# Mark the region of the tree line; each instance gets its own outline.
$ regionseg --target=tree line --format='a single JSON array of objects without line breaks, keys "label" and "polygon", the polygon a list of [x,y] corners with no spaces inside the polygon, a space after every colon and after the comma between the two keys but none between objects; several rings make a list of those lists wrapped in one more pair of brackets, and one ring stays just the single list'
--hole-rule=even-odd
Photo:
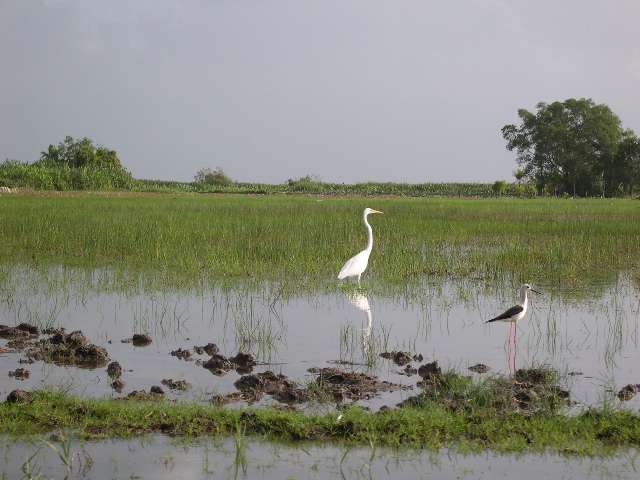
[{"label": "tree line", "polygon": [[640,188],[640,140],[632,130],[623,128],[621,120],[607,105],[597,104],[591,99],[577,99],[571,98],[561,102],[537,103],[535,113],[524,109],[518,110],[519,124],[507,124],[500,130],[507,143],[506,148],[517,153],[517,162],[520,167],[515,174],[517,180],[532,183],[540,195],[603,196],[631,195]]}]

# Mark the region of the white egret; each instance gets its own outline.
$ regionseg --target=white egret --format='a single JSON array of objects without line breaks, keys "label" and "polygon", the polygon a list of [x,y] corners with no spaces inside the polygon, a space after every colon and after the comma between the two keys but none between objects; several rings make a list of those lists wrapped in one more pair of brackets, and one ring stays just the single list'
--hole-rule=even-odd
[{"label": "white egret", "polygon": [[363,214],[363,219],[368,235],[368,240],[366,248],[362,251],[348,260],[341,269],[337,278],[341,280],[349,277],[353,277],[357,276],[358,280],[358,284],[360,287],[360,280],[362,273],[367,269],[368,262],[373,246],[373,236],[372,229],[367,219],[368,215],[377,213],[382,214],[383,212],[369,208],[365,208]]}]

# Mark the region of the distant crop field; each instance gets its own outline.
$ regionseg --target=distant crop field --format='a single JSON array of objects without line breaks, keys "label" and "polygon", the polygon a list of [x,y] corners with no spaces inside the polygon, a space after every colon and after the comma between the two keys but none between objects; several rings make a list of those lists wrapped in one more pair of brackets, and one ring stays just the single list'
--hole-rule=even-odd
[{"label": "distant crop field", "polygon": [[166,194],[16,194],[0,196],[0,263],[25,263],[112,268],[161,273],[176,282],[225,279],[262,280],[290,280],[299,285],[327,285],[336,283],[335,276],[345,260],[365,247],[366,238],[361,216],[364,206],[384,210],[384,214],[371,219],[374,233],[374,248],[363,280],[381,285],[403,285],[429,278],[467,278],[560,281],[574,283],[613,278],[621,272],[633,272],[640,263],[640,203],[630,199],[524,199],[502,198],[486,199],[282,196]]}]

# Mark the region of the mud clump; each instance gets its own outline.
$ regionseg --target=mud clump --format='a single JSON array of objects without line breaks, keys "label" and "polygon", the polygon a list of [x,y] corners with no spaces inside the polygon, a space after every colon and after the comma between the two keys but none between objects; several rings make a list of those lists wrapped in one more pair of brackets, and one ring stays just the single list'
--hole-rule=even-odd
[{"label": "mud clump", "polygon": [[404,369],[400,372],[399,372],[401,375],[412,376],[416,374],[417,374],[418,370],[412,366],[410,365],[406,365]]},{"label": "mud clump", "polygon": [[557,372],[547,368],[521,369],[516,374],[516,378],[492,377],[478,383],[474,382],[471,376],[466,376],[451,372],[442,372],[435,361],[420,367],[419,373],[424,379],[418,385],[423,389],[422,393],[398,404],[399,408],[410,406],[418,408],[435,403],[454,411],[465,412],[474,412],[487,411],[491,414],[499,414],[513,412],[528,414],[543,412],[555,413],[560,406],[570,404],[569,392],[557,384]]},{"label": "mud clump", "polygon": [[151,394],[164,395],[165,392],[164,391],[160,386],[155,385],[150,388],[150,392]]},{"label": "mud clump", "polygon": [[44,329],[42,333],[47,335],[64,334],[66,330],[64,327],[55,328],[53,327],[49,327],[45,329]]},{"label": "mud clump", "polygon": [[23,368],[19,368],[17,369],[8,373],[9,377],[13,377],[18,380],[23,380],[27,379],[31,375],[29,371]]},{"label": "mud clump", "polygon": [[419,367],[417,372],[419,376],[423,378],[423,381],[418,383],[419,386],[426,386],[432,384],[439,384],[442,376],[442,371],[438,364],[437,359],[435,361],[424,364]]},{"label": "mud clump", "polygon": [[212,356],[220,352],[216,344],[212,343],[208,343],[207,345],[201,346],[193,346],[194,350],[197,354],[201,355],[206,353],[207,355]]},{"label": "mud clump", "polygon": [[28,323],[22,323],[19,324],[16,328],[19,330],[24,331],[30,334],[31,335],[37,336],[41,333],[40,332],[38,327]]},{"label": "mud clump", "polygon": [[256,364],[255,358],[250,354],[240,352],[236,356],[229,358],[230,362],[235,365],[236,371],[240,374],[247,374],[251,372]]},{"label": "mud clump", "polygon": [[245,375],[235,382],[234,386],[241,392],[244,399],[251,401],[259,400],[265,394],[271,395],[276,400],[283,403],[299,403],[309,400],[308,392],[300,388],[294,383],[288,380],[287,377],[281,374],[277,375],[269,370],[261,373],[249,375]]},{"label": "mud clump", "polygon": [[309,388],[316,388],[330,394],[338,402],[345,400],[356,400],[371,399],[379,393],[401,390],[408,390],[413,388],[410,386],[396,384],[386,381],[381,381],[375,377],[364,374],[364,373],[344,371],[336,368],[329,367],[320,369],[313,369],[307,370],[311,373],[316,373],[315,385]]},{"label": "mud clump", "polygon": [[420,354],[412,354],[408,352],[398,351],[392,351],[390,352],[384,352],[380,354],[380,357],[392,360],[395,364],[399,366],[403,366],[413,361],[422,361],[424,357]]},{"label": "mud clump", "polygon": [[162,379],[161,383],[169,388],[169,389],[174,390],[184,391],[188,389],[189,385],[185,380],[184,380]]},{"label": "mud clump", "polygon": [[232,369],[233,365],[227,358],[222,355],[218,354],[213,354],[210,359],[203,363],[203,367],[211,371],[215,375],[223,375]]},{"label": "mud clump", "polygon": [[255,358],[251,354],[239,353],[233,357],[228,358],[220,354],[216,353],[211,356],[211,358],[202,364],[203,367],[209,370],[215,375],[222,375],[235,368],[239,374],[247,374],[251,372],[256,364]]},{"label": "mud clump", "polygon": [[31,359],[41,361],[63,365],[72,365],[90,368],[104,367],[107,363],[109,358],[107,351],[102,347],[89,343],[85,336],[79,331],[75,331],[68,334],[62,333],[57,333],[46,339],[42,339],[34,345],[27,349],[27,357]]},{"label": "mud clump", "polygon": [[150,336],[145,334],[134,334],[132,338],[131,337],[131,342],[134,346],[138,347],[142,347],[147,346],[152,343],[152,340]]},{"label": "mud clump", "polygon": [[0,325],[0,338],[7,339],[7,340],[28,339],[32,338],[29,332],[19,329],[16,327],[9,327],[4,325]]},{"label": "mud clump", "polygon": [[532,384],[540,384],[551,383],[555,381],[557,376],[556,372],[550,368],[542,367],[537,368],[518,369],[515,374],[515,378],[517,382],[524,382]]},{"label": "mud clump", "polygon": [[212,397],[210,401],[213,405],[218,406],[223,406],[229,403],[240,401],[244,399],[242,392],[234,392],[225,395],[217,394]]},{"label": "mud clump", "polygon": [[618,398],[622,401],[627,401],[632,399],[640,390],[640,384],[628,384],[620,390],[617,394]]},{"label": "mud clump", "polygon": [[[156,401],[164,398],[164,391],[158,386],[153,386],[148,393],[144,390],[139,390],[130,392],[125,398],[130,400],[151,401]],[[158,388],[161,393],[158,392]]]},{"label": "mud clump", "polygon": [[110,378],[115,379],[120,378],[122,374],[123,370],[121,366],[118,361],[114,361],[110,363],[109,363],[107,367],[107,373]]},{"label": "mud clump", "polygon": [[171,355],[181,360],[190,361],[192,360],[192,355],[190,350],[180,348],[178,349],[170,352]]},{"label": "mud clump", "polygon": [[116,392],[121,393],[124,388],[125,384],[120,378],[116,378],[111,384],[111,386]]},{"label": "mud clump", "polygon": [[26,403],[31,401],[32,397],[30,393],[26,391],[20,389],[16,389],[9,393],[6,399],[6,403]]},{"label": "mud clump", "polygon": [[481,363],[479,363],[468,367],[468,371],[469,370],[475,373],[482,374],[487,373],[490,369],[491,368],[486,365]]}]

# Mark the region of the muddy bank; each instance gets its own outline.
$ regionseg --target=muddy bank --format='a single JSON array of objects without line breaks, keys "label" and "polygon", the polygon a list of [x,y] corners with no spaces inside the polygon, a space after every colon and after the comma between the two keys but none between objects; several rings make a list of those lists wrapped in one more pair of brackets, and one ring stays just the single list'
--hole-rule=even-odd
[{"label": "muddy bank", "polygon": [[[37,326],[22,323],[15,327],[9,327],[5,325],[0,325],[0,338],[8,339],[7,346],[13,351],[25,354],[24,358],[20,358],[19,363],[31,364],[36,361],[89,368],[98,368],[106,365],[109,359],[106,349],[89,342],[80,330],[67,333],[64,328],[47,329],[41,333]],[[18,378],[29,374],[20,373],[24,369],[20,369],[19,375],[13,375]]]},{"label": "muddy bank", "polygon": [[528,414],[547,412],[555,412],[561,407],[571,404],[569,392],[559,385],[557,372],[549,368],[519,369],[513,378],[503,377],[491,377],[479,382],[474,382],[471,377],[462,375],[451,371],[445,372],[438,366],[438,362],[434,361],[421,366],[417,371],[423,380],[417,384],[423,391],[418,395],[410,398],[398,404],[397,407],[423,407],[435,403],[454,411],[472,412],[480,410],[490,410],[494,412],[518,412]]},{"label": "muddy bank", "polygon": [[225,395],[216,395],[211,401],[220,405],[241,400],[251,403],[260,400],[266,395],[283,404],[302,404],[310,402],[332,402],[339,403],[370,399],[381,393],[400,390],[411,390],[412,386],[402,385],[380,380],[376,377],[356,372],[347,371],[331,367],[324,368],[312,368],[308,370],[314,378],[303,386],[283,375],[268,371],[243,376],[233,384],[240,391]]},{"label": "muddy bank", "polygon": [[80,330],[69,333],[59,332],[47,338],[41,339],[25,349],[25,353],[28,359],[47,362],[62,365],[70,365],[88,368],[97,368],[106,366],[109,359],[109,356],[105,348],[90,343]]}]

